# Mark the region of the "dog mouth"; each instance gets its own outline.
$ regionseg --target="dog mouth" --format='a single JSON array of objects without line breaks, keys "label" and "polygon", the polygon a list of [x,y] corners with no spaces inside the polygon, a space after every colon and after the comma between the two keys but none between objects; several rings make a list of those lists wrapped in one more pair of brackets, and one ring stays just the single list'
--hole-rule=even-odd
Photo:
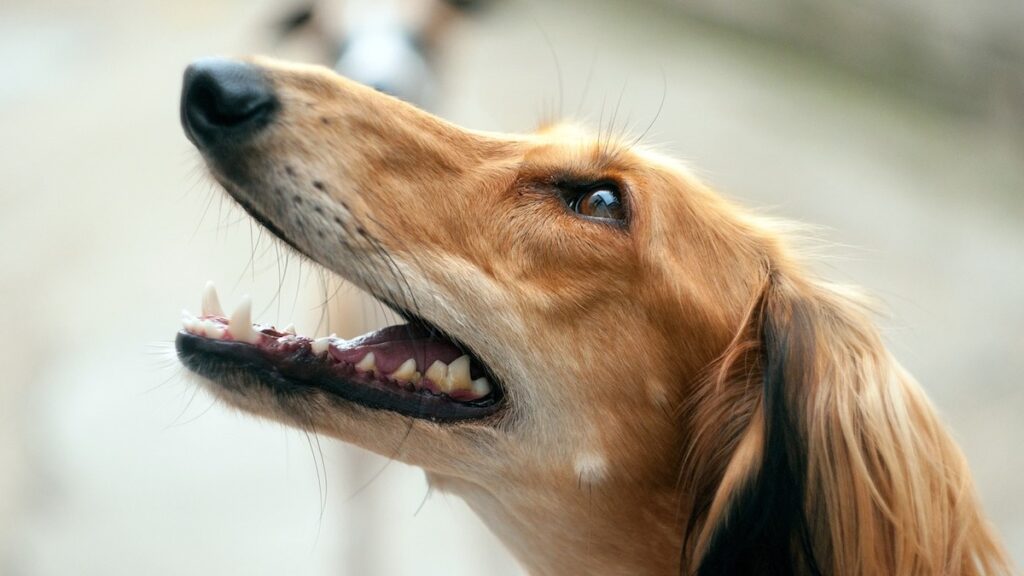
[{"label": "dog mouth", "polygon": [[[224,314],[212,285],[204,293],[202,311],[198,316],[186,313],[175,343],[181,363],[237,398],[268,389],[277,396],[283,409],[296,404],[291,399],[308,400],[310,407],[320,394],[364,407],[435,421],[477,420],[495,413],[504,403],[503,389],[487,366],[469,348],[432,323],[376,294],[377,298],[401,315],[408,323],[379,330],[348,341],[337,337],[313,338],[296,334],[294,329],[251,322],[251,304],[246,298],[230,316]],[[310,245],[293,237],[299,229],[308,234],[312,224],[293,215],[285,221],[280,208],[257,198],[270,193],[252,173],[266,169],[256,161],[252,140],[272,127],[285,108],[265,70],[253,64],[219,59],[207,59],[191,64],[184,74],[180,115],[186,134],[202,153],[213,174],[244,210],[276,237],[317,264],[329,268],[300,247]],[[361,226],[355,232],[372,244]],[[337,217],[334,221],[344,228],[344,222]]]},{"label": "dog mouth", "polygon": [[447,336],[435,326],[405,310],[397,310],[409,323],[387,327],[347,341],[335,336],[316,338],[298,335],[291,326],[282,329],[251,321],[251,301],[245,297],[230,316],[224,315],[212,283],[204,291],[201,315],[183,312],[183,326],[176,338],[177,355],[189,370],[244,394],[246,386],[264,386],[279,395],[301,395],[316,391],[372,409],[387,410],[411,417],[436,421],[457,421],[483,418],[496,412],[502,403],[502,390],[488,368],[466,346]]}]

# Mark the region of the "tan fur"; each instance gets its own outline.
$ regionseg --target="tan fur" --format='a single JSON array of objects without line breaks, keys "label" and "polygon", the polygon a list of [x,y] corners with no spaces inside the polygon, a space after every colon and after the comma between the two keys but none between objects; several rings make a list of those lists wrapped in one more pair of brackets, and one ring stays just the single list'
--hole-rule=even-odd
[{"label": "tan fur", "polygon": [[[774,225],[747,213],[710,191],[678,164],[647,151],[593,138],[576,127],[557,127],[523,137],[467,131],[321,69],[261,61],[281,102],[281,116],[240,154],[231,172],[216,174],[242,203],[274,224],[301,252],[372,293],[409,308],[471,346],[507,388],[507,407],[488,420],[441,425],[359,407],[321,394],[299,404],[236,390],[219,393],[249,410],[325,433],[424,468],[434,486],[463,496],[533,574],[676,574],[694,571],[741,489],[756,479],[764,447],[761,326],[768,320],[799,335],[808,326],[815,336],[800,364],[789,365],[799,383],[789,401],[806,454],[806,508],[813,550],[825,574],[992,574],[1008,572],[1005,555],[982,517],[964,460],[917,385],[889,355],[863,307],[847,293],[810,277]],[[585,221],[566,211],[552,187],[564,177],[617,180],[624,188],[631,217],[625,230]]]}]

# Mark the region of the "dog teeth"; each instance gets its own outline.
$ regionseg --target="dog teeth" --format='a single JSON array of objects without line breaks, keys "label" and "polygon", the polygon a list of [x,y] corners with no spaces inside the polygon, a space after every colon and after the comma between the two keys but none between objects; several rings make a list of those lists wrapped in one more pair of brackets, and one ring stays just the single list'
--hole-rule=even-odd
[{"label": "dog teeth", "polygon": [[225,339],[226,330],[222,324],[211,319],[201,319],[194,316],[187,310],[182,310],[182,324],[186,331],[195,334],[218,340]]},{"label": "dog teeth", "polygon": [[368,352],[355,366],[356,369],[363,372],[375,373],[376,371],[375,357],[373,352]]},{"label": "dog teeth", "polygon": [[219,340],[224,339],[226,332],[222,325],[211,320],[203,320],[200,321],[203,332],[204,335],[209,338]]},{"label": "dog teeth", "polygon": [[252,344],[257,344],[260,340],[260,334],[253,329],[251,318],[251,298],[247,295],[245,295],[230,317],[228,328],[234,339]]},{"label": "dog teeth", "polygon": [[444,392],[449,392],[457,390],[469,389],[471,384],[470,373],[470,359],[468,355],[462,355],[450,363],[446,377],[439,383],[439,388]]},{"label": "dog teeth", "polygon": [[224,316],[224,315],[213,281],[208,281],[205,286],[202,298],[202,316]]},{"label": "dog teeth", "polygon": [[392,373],[390,377],[395,380],[401,382],[411,382],[418,381],[421,375],[416,370],[417,365],[415,359],[409,358],[399,366],[399,368]]},{"label": "dog teeth", "polygon": [[182,326],[186,331],[193,332],[196,327],[197,319],[186,309],[182,309],[181,314]]},{"label": "dog teeth", "polygon": [[482,377],[472,381],[470,389],[476,398],[482,398],[491,393],[491,385],[486,377]]},{"label": "dog teeth", "polygon": [[336,334],[332,334],[331,336],[319,338],[315,340],[311,343],[311,349],[315,355],[321,355],[327,351],[330,345],[332,339],[336,338]]},{"label": "dog teeth", "polygon": [[[264,342],[264,336],[252,323],[252,302],[248,295],[244,296],[229,317],[226,325],[222,319],[225,315],[213,282],[207,282],[202,293],[202,311],[199,318],[183,308],[181,318],[184,331],[214,340],[230,339],[255,345]],[[420,383],[423,378],[432,381],[431,392],[453,394],[456,399],[472,398],[477,399],[485,397],[492,393],[492,386],[487,377],[471,379],[471,361],[469,355],[461,355],[449,364],[439,360],[433,361],[423,373],[419,372],[416,360],[410,357],[387,377],[408,387],[423,388]],[[323,356],[337,339],[335,334],[313,340],[297,336],[295,326],[290,324],[281,331],[281,336],[276,339],[275,344],[290,346],[294,343],[308,342],[312,353],[317,356]],[[365,374],[378,375],[375,353],[368,351],[354,367],[358,371]]]},{"label": "dog teeth", "polygon": [[443,383],[448,373],[448,365],[439,360],[435,360],[428,368],[424,374],[425,377],[439,386]]}]

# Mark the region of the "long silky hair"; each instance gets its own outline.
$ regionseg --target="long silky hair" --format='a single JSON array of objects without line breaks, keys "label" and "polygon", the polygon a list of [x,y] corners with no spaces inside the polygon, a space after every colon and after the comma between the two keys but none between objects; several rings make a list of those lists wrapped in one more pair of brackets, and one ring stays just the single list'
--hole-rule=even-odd
[{"label": "long silky hair", "polygon": [[871,575],[1010,574],[1006,554],[982,516],[965,459],[935,415],[935,411],[914,380],[888,353],[871,321],[871,313],[858,297],[841,288],[810,279],[791,262],[765,262],[763,284],[734,340],[688,405],[686,417],[694,424],[694,438],[684,459],[684,485],[695,500],[683,539],[682,573],[709,575],[862,574]]}]

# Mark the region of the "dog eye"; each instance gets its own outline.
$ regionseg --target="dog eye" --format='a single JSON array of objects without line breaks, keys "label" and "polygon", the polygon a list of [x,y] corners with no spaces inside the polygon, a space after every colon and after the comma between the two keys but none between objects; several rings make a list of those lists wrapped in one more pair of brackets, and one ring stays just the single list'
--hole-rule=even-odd
[{"label": "dog eye", "polygon": [[588,191],[578,196],[571,204],[571,208],[579,214],[591,218],[620,221],[625,219],[625,211],[618,191],[607,187],[603,187]]}]

